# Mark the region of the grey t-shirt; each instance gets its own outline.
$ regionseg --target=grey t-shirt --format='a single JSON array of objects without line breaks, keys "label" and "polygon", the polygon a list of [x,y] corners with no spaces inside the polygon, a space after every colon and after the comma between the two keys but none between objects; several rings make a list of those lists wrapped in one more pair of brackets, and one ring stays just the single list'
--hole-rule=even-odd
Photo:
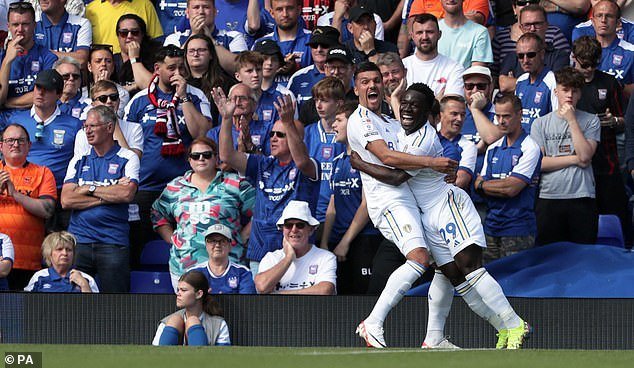
[{"label": "grey t-shirt", "polygon": [[[574,165],[552,172],[542,173],[540,185],[539,198],[546,199],[570,199],[587,197],[595,198],[595,185],[592,167],[583,168]],[[568,123],[557,115],[556,110],[535,120],[531,128],[531,137],[544,151],[544,157],[551,157],[574,155],[574,147]],[[600,142],[600,123],[597,115],[578,110],[575,113],[577,121],[586,139]]]}]

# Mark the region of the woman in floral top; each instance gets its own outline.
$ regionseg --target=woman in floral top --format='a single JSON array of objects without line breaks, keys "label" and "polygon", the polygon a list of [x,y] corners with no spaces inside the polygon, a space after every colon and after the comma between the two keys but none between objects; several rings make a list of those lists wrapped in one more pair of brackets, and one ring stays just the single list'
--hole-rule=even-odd
[{"label": "woman in floral top", "polygon": [[213,224],[220,223],[229,227],[233,233],[233,242],[229,257],[235,263],[244,264],[245,242],[242,236],[243,225],[250,219],[255,198],[255,190],[246,180],[235,173],[220,170],[218,167],[217,144],[208,138],[199,138],[193,141],[189,149],[188,159],[192,169],[169,183],[152,206],[152,219],[154,228],[165,241],[171,244],[169,267],[174,285],[183,273],[190,269],[207,262],[208,256],[205,245],[204,232]]}]

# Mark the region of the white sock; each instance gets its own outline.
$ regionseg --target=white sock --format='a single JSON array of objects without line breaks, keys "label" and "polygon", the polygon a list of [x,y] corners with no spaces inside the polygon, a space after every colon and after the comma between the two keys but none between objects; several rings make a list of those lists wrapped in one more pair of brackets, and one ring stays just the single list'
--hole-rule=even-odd
[{"label": "white sock", "polygon": [[493,311],[495,317],[499,318],[502,323],[501,328],[509,329],[518,327],[522,323],[520,318],[515,312],[505,296],[502,289],[495,279],[487,272],[485,268],[480,268],[465,276],[467,280],[482,298],[483,302]]},{"label": "white sock", "polygon": [[466,281],[456,287],[456,290],[472,311],[482,318],[487,321],[498,331],[503,328],[504,325],[499,317],[495,315],[494,311],[485,304],[481,297],[468,281]]},{"label": "white sock", "polygon": [[454,290],[453,286],[447,277],[443,275],[441,271],[437,270],[432,280],[428,293],[428,303],[429,309],[426,335],[424,341],[427,345],[434,346],[440,343],[445,338],[444,329],[445,323],[451,308],[454,295]]},{"label": "white sock", "polygon": [[372,311],[365,321],[371,324],[378,324],[382,326],[387,315],[390,311],[403,297],[411,287],[414,282],[423,275],[425,271],[425,267],[413,261],[407,260],[404,264],[395,270],[390,276],[385,287],[375,305]]}]

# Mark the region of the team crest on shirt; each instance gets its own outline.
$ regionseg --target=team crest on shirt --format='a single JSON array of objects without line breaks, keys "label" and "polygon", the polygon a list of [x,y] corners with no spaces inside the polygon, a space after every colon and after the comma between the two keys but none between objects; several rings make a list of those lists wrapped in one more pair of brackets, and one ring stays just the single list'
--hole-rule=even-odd
[{"label": "team crest on shirt", "polygon": [[251,138],[253,144],[256,145],[260,145],[261,140],[261,136],[259,135],[252,135]]},{"label": "team crest on shirt", "polygon": [[62,37],[63,39],[63,43],[70,43],[72,40],[72,33],[63,33]]},{"label": "team crest on shirt", "polygon": [[33,179],[29,176],[25,176],[24,178],[23,176],[23,183],[25,184],[29,184],[31,183],[31,179]]},{"label": "team crest on shirt", "polygon": [[607,89],[598,89],[598,99],[601,100],[605,100],[607,97]]},{"label": "team crest on shirt", "polygon": [[272,114],[272,110],[263,110],[262,112],[263,116],[262,120],[269,121],[267,120],[271,120]]},{"label": "team crest on shirt", "polygon": [[519,160],[519,156],[517,155],[512,155],[512,166],[516,166]]},{"label": "team crest on shirt", "polygon": [[78,118],[80,117],[81,113],[81,108],[73,108],[71,113],[73,117]]},{"label": "team crest on shirt", "polygon": [[116,174],[119,167],[119,164],[114,163],[110,163],[109,165],[108,172],[110,174]]},{"label": "team crest on shirt", "polygon": [[40,65],[39,61],[32,61],[31,66],[31,71],[35,73],[38,73],[40,70]]},{"label": "team crest on shirt", "polygon": [[233,289],[236,289],[238,286],[238,281],[237,277],[233,276],[228,278],[228,286]]},{"label": "team crest on shirt", "polygon": [[615,66],[620,66],[622,63],[623,56],[621,55],[613,55],[612,60],[612,64]]},{"label": "team crest on shirt", "polygon": [[535,95],[534,99],[534,103],[539,104],[541,102],[543,94],[543,92],[536,92]]},{"label": "team crest on shirt", "polygon": [[309,274],[312,275],[316,275],[318,270],[318,265],[310,265],[309,268]]},{"label": "team crest on shirt", "polygon": [[322,147],[322,152],[321,154],[323,158],[324,159],[328,160],[329,159],[332,157],[333,149],[332,147]]},{"label": "team crest on shirt", "polygon": [[53,133],[54,133],[53,138],[53,144],[56,145],[60,146],[63,145],[65,132],[64,130],[54,130]]},{"label": "team crest on shirt", "polygon": [[289,180],[295,180],[297,174],[297,170],[296,168],[292,168],[289,172]]}]

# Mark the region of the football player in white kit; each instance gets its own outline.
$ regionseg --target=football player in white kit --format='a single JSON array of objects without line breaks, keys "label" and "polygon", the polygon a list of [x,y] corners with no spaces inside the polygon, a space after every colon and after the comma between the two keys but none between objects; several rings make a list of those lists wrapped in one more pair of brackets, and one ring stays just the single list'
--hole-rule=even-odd
[{"label": "football player in white kit", "polygon": [[[361,172],[363,188],[367,201],[369,215],[374,224],[388,240],[392,241],[408,260],[392,273],[371,313],[357,328],[357,333],[366,341],[367,345],[379,348],[386,347],[383,335],[383,322],[389,312],[402,298],[416,280],[421,277],[429,265],[429,256],[422,228],[421,217],[411,190],[406,183],[396,186],[387,185]],[[412,169],[431,168],[448,173],[455,171],[457,165],[455,161],[442,157],[428,157],[408,155],[396,150],[398,143],[397,134],[402,128],[397,121],[381,114],[384,88],[379,68],[373,62],[360,63],[355,73],[355,92],[359,98],[359,107],[350,115],[347,131],[350,146],[366,161],[379,165],[395,166],[401,169]]]},{"label": "football player in white kit", "polygon": [[[406,181],[413,192],[421,213],[425,236],[435,262],[442,272],[436,272],[429,293],[430,310],[427,336],[422,348],[457,348],[443,336],[444,324],[450,310],[454,288],[474,312],[491,323],[498,331],[499,338],[496,348],[519,349],[531,328],[513,310],[499,285],[482,266],[482,250],[486,245],[480,218],[467,193],[461,189],[445,182],[443,174],[428,168],[424,169],[403,171],[352,159],[351,163],[354,167],[388,184],[401,186]],[[423,84],[418,83],[410,86],[400,99],[400,114],[402,129],[398,134],[399,150],[412,155],[434,157],[442,156],[443,149],[435,130],[427,121],[434,99],[433,91]]]}]

